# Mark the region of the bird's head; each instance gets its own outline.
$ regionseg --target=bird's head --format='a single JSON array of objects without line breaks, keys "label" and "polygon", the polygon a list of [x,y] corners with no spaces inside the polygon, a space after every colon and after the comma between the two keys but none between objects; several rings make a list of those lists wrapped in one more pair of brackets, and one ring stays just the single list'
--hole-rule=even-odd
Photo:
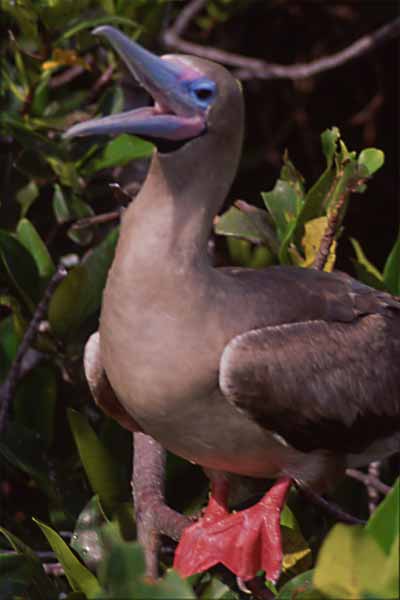
[{"label": "bird's head", "polygon": [[192,56],[180,55],[166,55],[160,58],[148,51],[111,26],[103,26],[96,29],[93,33],[106,37],[122,59],[135,78],[153,98],[154,105],[87,121],[75,125],[66,132],[65,137],[70,138],[80,136],[131,133],[153,141],[161,152],[174,152],[206,135],[218,138],[219,142],[229,143],[234,136],[240,144],[242,135],[243,103],[240,85],[225,68],[212,62]]}]

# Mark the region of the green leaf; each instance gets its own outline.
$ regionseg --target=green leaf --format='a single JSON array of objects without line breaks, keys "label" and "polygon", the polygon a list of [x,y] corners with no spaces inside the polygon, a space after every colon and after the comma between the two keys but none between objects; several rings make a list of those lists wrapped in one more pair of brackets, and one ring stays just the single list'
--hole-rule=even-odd
[{"label": "green leaf", "polygon": [[71,217],[71,213],[67,203],[63,189],[59,184],[55,184],[52,202],[53,202],[53,209],[57,222],[60,224],[67,222]]},{"label": "green leaf", "polygon": [[298,217],[294,236],[297,242],[299,242],[304,234],[304,226],[306,222],[324,215],[325,211],[325,203],[335,179],[335,173],[332,167],[328,167],[323,173],[313,186],[308,191],[305,198],[303,206]]},{"label": "green leaf", "polygon": [[38,116],[42,116],[44,113],[49,103],[49,84],[50,74],[45,72],[42,79],[35,88],[31,106],[30,109],[31,114]]},{"label": "green leaf", "polygon": [[105,555],[105,559],[100,566],[98,570],[98,576],[103,588],[107,593],[105,598],[134,598],[138,600],[143,597],[139,594],[139,588],[142,584],[145,572],[145,562],[142,547],[136,542],[123,542],[117,526],[110,523],[102,529],[101,534],[104,546],[107,551]]},{"label": "green leaf", "polygon": [[3,266],[10,281],[14,288],[26,303],[29,309],[33,312],[36,303],[39,299],[39,277],[36,265],[31,255],[20,242],[4,230],[0,230],[0,267]]},{"label": "green leaf", "polygon": [[81,460],[93,491],[97,494],[102,505],[107,515],[111,515],[118,502],[122,499],[125,494],[125,489],[120,477],[118,466],[108,451],[100,441],[84,416],[75,410],[68,409],[68,419],[79,453]]},{"label": "green leaf", "polygon": [[383,275],[383,279],[386,289],[390,292],[395,295],[400,295],[400,230],[399,234],[395,243],[385,263]]},{"label": "green leaf", "polygon": [[150,143],[134,136],[126,134],[122,134],[107,144],[100,155],[86,163],[82,171],[84,175],[91,175],[102,169],[125,165],[135,159],[151,157],[153,150],[153,145]]},{"label": "green leaf", "polygon": [[[329,207],[335,205],[343,187],[343,177],[338,177],[339,171],[344,168],[343,159],[340,159],[337,151],[337,147],[340,136],[340,132],[337,126],[323,132],[321,136],[321,142],[323,151],[327,161],[327,167],[320,177],[308,191],[305,197],[302,208],[299,214],[294,232],[292,237],[298,246],[303,238],[305,224],[311,220],[326,215]],[[353,159],[349,158],[351,165],[356,164]],[[346,184],[349,177],[347,175],[345,179]],[[342,212],[342,218],[344,213],[344,208]]]},{"label": "green leaf", "polygon": [[283,572],[299,573],[310,567],[312,562],[311,550],[302,533],[299,524],[291,510],[286,503],[281,514],[281,525],[283,553],[283,562],[282,564]]},{"label": "green leaf", "polygon": [[366,529],[380,546],[386,555],[389,555],[394,544],[399,537],[400,527],[400,518],[399,514],[400,500],[400,478],[398,478],[395,484],[387,496],[379,505],[370,518],[366,526]]},{"label": "green leaf", "polygon": [[318,557],[313,579],[314,586],[323,594],[329,598],[335,599],[342,598],[358,600],[368,600],[373,598],[386,599],[392,599],[396,597],[398,580],[398,564],[394,565],[392,560],[388,561],[387,557],[372,535],[365,531],[362,526],[350,526],[338,524],[330,532],[325,540]]},{"label": "green leaf", "polygon": [[123,16],[111,15],[106,15],[106,16],[89,19],[80,20],[77,24],[70,28],[65,32],[54,42],[54,46],[58,46],[61,42],[71,37],[84,30],[94,28],[104,24],[107,25],[122,25],[131,26],[137,28],[139,24],[133,20]]},{"label": "green leaf", "polygon": [[[93,216],[94,212],[90,205],[76,194],[72,193],[69,200],[68,206],[72,217],[76,219],[80,219]],[[92,241],[93,233],[90,229],[82,230],[78,230],[71,227],[68,231],[68,237],[77,244],[86,245]]]},{"label": "green leaf", "polygon": [[101,529],[104,544],[107,549],[106,557],[99,569],[99,578],[106,593],[99,597],[108,599],[121,598],[133,598],[137,600],[156,600],[160,599],[189,600],[196,598],[188,582],[180,578],[175,572],[169,571],[163,579],[153,584],[148,583],[144,578],[145,566],[143,550],[137,542],[125,542],[121,537],[116,525],[111,523]]},{"label": "green leaf", "polygon": [[249,267],[251,261],[252,255],[252,247],[251,243],[247,240],[239,238],[231,237],[227,237],[227,243],[231,260],[233,265],[245,266]]},{"label": "green leaf", "polygon": [[16,197],[17,201],[21,206],[21,217],[25,216],[34,202],[39,196],[39,189],[35,181],[31,180],[27,185],[23,187],[17,192]]},{"label": "green leaf", "polygon": [[237,598],[227,585],[225,584],[216,577],[212,577],[208,583],[202,588],[202,592],[199,600],[225,600]]},{"label": "green leaf", "polygon": [[384,154],[381,150],[374,148],[367,148],[362,151],[359,155],[358,160],[359,165],[365,167],[369,176],[370,176],[382,167],[384,163],[385,158]]},{"label": "green leaf", "polygon": [[53,441],[54,435],[54,425],[57,391],[57,379],[56,374],[53,368],[46,365],[37,367],[29,372],[19,383],[14,400],[14,408],[16,420],[22,425],[39,434],[41,439],[46,447],[50,447]]},{"label": "green leaf", "polygon": [[279,244],[272,227],[270,218],[265,211],[245,203],[241,203],[240,207],[234,206],[214,220],[214,229],[216,234],[220,235],[237,237],[255,243],[261,243],[266,245],[277,255],[279,248]]},{"label": "green leaf", "polygon": [[34,259],[40,276],[45,279],[49,279],[55,272],[55,267],[47,248],[37,231],[30,221],[24,218],[19,221],[17,228],[17,235],[19,240],[26,249],[30,252]]},{"label": "green leaf", "polygon": [[296,179],[297,176],[291,171],[295,168],[285,157],[285,165],[282,170],[286,180],[279,179],[276,183],[274,189],[270,192],[261,194],[266,205],[275,222],[280,245],[278,256],[280,264],[286,264],[290,263],[288,250],[296,230],[298,219],[303,207],[304,198],[302,186],[302,182]]},{"label": "green leaf", "polygon": [[45,158],[47,162],[50,166],[60,181],[61,184],[74,190],[78,191],[80,188],[78,173],[74,162],[61,159],[52,155],[46,155]]},{"label": "green leaf", "polygon": [[[39,558],[36,553],[16,536],[4,528],[0,526],[0,533],[6,538],[10,545],[18,554],[19,558],[23,558],[25,562],[29,564],[29,571],[30,575],[29,582],[34,590],[36,590],[39,598],[44,600],[48,598],[54,597],[55,591],[54,586],[45,573]],[[0,597],[3,598],[3,597],[0,592]],[[2,589],[0,584],[0,590]]]},{"label": "green leaf", "polygon": [[68,546],[59,535],[59,534],[50,527],[37,519],[33,519],[35,523],[39,526],[64,569],[65,574],[71,587],[75,591],[80,591],[91,597],[100,592],[100,587],[97,578],[83,565],[79,561],[72,552]]},{"label": "green leaf", "polygon": [[321,139],[322,149],[327,161],[328,169],[333,163],[337,147],[337,143],[340,138],[340,131],[337,127],[333,127],[324,131],[321,135]]},{"label": "green leaf", "polygon": [[325,597],[313,587],[313,580],[314,570],[309,570],[293,578],[284,585],[279,591],[276,600],[324,600]]},{"label": "green leaf", "polygon": [[114,229],[108,235],[94,250],[87,255],[80,265],[72,269],[58,287],[52,298],[49,308],[49,319],[52,329],[59,337],[70,339],[77,333],[85,320],[96,312],[100,307],[108,270],[111,265],[118,236],[118,229]]},{"label": "green leaf", "polygon": [[295,221],[298,215],[302,205],[301,199],[296,193],[290,182],[279,179],[271,192],[263,192],[261,195],[276,225],[279,239],[283,240],[291,223]]},{"label": "green leaf", "polygon": [[300,199],[302,204],[304,199],[304,178],[300,172],[296,168],[289,158],[287,150],[286,150],[283,157],[284,163],[281,169],[280,175],[280,179],[287,182],[291,185],[294,190],[296,194]]},{"label": "green leaf", "polygon": [[354,238],[350,238],[350,241],[356,254],[356,260],[354,263],[358,279],[364,283],[377,289],[384,290],[385,288],[383,277],[379,270],[371,263],[365,255],[358,241]]}]

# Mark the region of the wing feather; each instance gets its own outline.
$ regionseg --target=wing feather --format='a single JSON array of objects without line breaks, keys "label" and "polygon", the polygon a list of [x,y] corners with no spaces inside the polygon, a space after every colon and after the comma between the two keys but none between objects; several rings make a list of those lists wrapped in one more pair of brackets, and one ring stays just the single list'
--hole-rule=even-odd
[{"label": "wing feather", "polygon": [[361,452],[377,438],[388,436],[400,428],[400,314],[395,303],[392,309],[360,317],[349,323],[318,321],[301,322],[256,329],[237,336],[226,346],[220,361],[220,387],[225,396],[239,408],[247,413],[262,426],[275,431],[300,450],[309,451],[318,448],[346,452]]}]

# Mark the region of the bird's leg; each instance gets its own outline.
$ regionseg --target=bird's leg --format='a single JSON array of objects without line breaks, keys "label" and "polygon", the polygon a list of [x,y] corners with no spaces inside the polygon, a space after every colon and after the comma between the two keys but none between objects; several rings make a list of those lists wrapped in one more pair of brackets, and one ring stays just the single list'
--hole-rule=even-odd
[{"label": "bird's leg", "polygon": [[119,422],[121,426],[134,433],[134,461],[132,483],[135,499],[138,540],[144,547],[146,563],[146,571],[149,578],[155,579],[158,575],[158,553],[161,532],[177,541],[185,528],[190,524],[190,520],[169,508],[165,505],[164,492],[165,452],[155,440],[141,432],[140,426],[136,422],[125,410],[114,393],[103,367],[101,358],[99,332],[95,332],[89,339],[85,347],[84,360],[85,375],[96,404],[107,414]]},{"label": "bird's leg", "polygon": [[282,478],[272,487],[256,505],[237,513],[229,514],[227,506],[228,494],[228,481],[213,480],[210,502],[202,518],[185,530],[175,554],[174,567],[181,575],[186,577],[198,572],[202,572],[218,563],[222,563],[244,581],[254,578],[259,570],[264,570],[269,581],[276,582],[281,572],[282,558],[280,515],[291,485],[290,478]]},{"label": "bird's leg", "polygon": [[162,446],[151,437],[138,431],[134,436],[134,455],[132,485],[134,497],[138,541],[144,548],[146,564],[146,573],[149,578],[154,579],[158,578],[158,552],[160,544],[160,534],[164,534],[177,541],[184,530],[190,523],[189,519],[173,510],[165,504],[164,489],[165,463],[166,453]]},{"label": "bird's leg", "polygon": [[152,579],[158,578],[158,554],[160,543],[160,537],[155,520],[155,513],[157,505],[163,502],[164,496],[164,482],[165,452],[152,438],[141,433],[135,433],[134,438],[134,451],[132,485],[134,499],[137,534],[137,539],[144,549],[146,566],[146,575]]}]

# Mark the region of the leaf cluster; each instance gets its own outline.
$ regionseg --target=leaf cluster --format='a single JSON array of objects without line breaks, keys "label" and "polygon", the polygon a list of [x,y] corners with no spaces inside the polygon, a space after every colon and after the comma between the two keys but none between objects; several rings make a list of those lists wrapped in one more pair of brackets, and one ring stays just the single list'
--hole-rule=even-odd
[{"label": "leaf cluster", "polygon": [[[11,417],[0,439],[2,522],[0,542],[0,597],[48,600],[63,594],[70,600],[88,598],[239,598],[239,593],[213,572],[182,581],[169,569],[171,555],[161,557],[162,580],[152,585],[144,579],[144,558],[136,542],[135,520],[130,501],[130,436],[93,406],[83,375],[81,363],[84,341],[96,328],[102,293],[119,233],[115,224],[98,224],[94,213],[113,211],[126,203],[126,197],[113,181],[132,160],[139,173],[152,151],[151,144],[125,134],[113,140],[64,141],[61,133],[73,123],[85,118],[118,112],[124,108],[122,82],[114,55],[100,46],[89,30],[102,23],[113,24],[148,43],[157,35],[165,15],[165,0],[79,0],[1,1],[1,22],[11,33],[0,40],[0,130],[4,178],[0,196],[0,381],[8,376],[20,344],[46,288],[60,262],[68,266],[69,272],[54,294],[33,346],[27,353],[11,409]],[[332,215],[340,199],[344,199],[337,221],[342,224],[351,194],[363,193],[370,177],[383,165],[383,153],[370,147],[357,154],[347,149],[336,127],[321,135],[326,166],[320,177],[309,187],[286,153],[280,175],[272,190],[261,194],[266,210],[239,203],[218,218],[214,231],[227,239],[231,263],[257,268],[279,263],[312,267]],[[320,547],[331,522],[309,527],[294,495],[282,516],[285,558],[283,579],[277,589],[270,590],[278,599],[393,597],[398,556],[398,527],[394,526],[399,483],[364,528],[335,526]],[[168,499],[181,510],[192,513],[203,505],[206,491],[201,473],[172,455],[167,466]],[[353,239],[355,265],[359,280],[400,295],[400,241],[398,237],[381,273],[367,258],[359,243]],[[196,24],[205,34],[250,4],[249,0],[213,0]],[[50,563],[60,562],[66,576],[54,578],[43,566],[42,551],[53,551]],[[343,226],[338,226],[325,269],[332,269]],[[380,576],[371,578],[373,568]]]}]

